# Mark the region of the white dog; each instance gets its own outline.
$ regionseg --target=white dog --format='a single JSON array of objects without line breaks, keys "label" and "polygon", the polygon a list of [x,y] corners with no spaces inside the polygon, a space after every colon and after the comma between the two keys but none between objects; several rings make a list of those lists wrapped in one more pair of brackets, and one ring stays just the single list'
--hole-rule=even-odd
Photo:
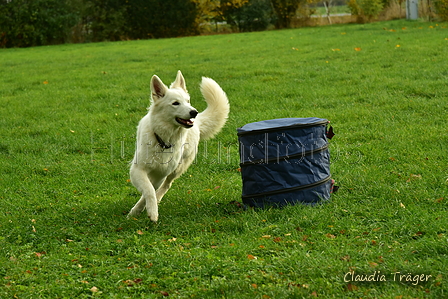
[{"label": "white dog", "polygon": [[173,181],[186,171],[195,158],[199,141],[210,138],[220,131],[227,119],[229,111],[229,104],[226,94],[213,79],[202,77],[201,90],[208,106],[201,114],[190,104],[190,97],[187,91],[184,77],[179,70],[176,78],[169,88],[155,75],[151,78],[151,86],[152,100],[148,114],[141,119],[137,128],[137,137],[136,152],[130,170],[130,178],[132,183],[142,194],[140,199],[131,210],[128,216],[135,216],[139,214],[146,208],[148,217],[155,223],[158,219],[158,204],[171,185]]}]

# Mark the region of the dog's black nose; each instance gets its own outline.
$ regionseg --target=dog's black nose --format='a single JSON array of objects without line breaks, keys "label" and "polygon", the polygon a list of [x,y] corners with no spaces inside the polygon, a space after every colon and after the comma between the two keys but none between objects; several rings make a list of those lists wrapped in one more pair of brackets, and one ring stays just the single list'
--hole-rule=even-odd
[{"label": "dog's black nose", "polygon": [[195,118],[197,116],[198,112],[197,110],[191,110],[190,112],[190,116],[191,118]]}]

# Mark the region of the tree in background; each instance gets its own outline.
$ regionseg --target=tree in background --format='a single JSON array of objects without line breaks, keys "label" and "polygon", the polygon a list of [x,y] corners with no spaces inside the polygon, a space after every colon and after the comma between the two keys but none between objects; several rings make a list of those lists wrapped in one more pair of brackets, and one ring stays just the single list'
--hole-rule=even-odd
[{"label": "tree in background", "polygon": [[71,42],[102,41],[106,40],[113,41],[131,38],[135,39],[167,37],[194,35],[199,33],[197,19],[198,12],[196,4],[191,0],[100,0],[0,0],[0,47],[22,47]]},{"label": "tree in background", "polygon": [[82,33],[86,41],[114,41],[123,39],[126,33],[126,6],[123,5],[123,1],[119,0],[75,0],[79,3],[79,7],[81,14],[81,20],[80,24],[82,28]]},{"label": "tree in background", "polygon": [[437,13],[440,18],[444,21],[448,21],[448,0],[434,0],[434,5]]},{"label": "tree in background", "polygon": [[371,21],[372,19],[377,17],[383,9],[385,5],[389,1],[379,0],[349,0],[348,5],[353,15],[357,15],[359,22]]},{"label": "tree in background", "polygon": [[163,0],[127,0],[127,14],[128,36],[131,38],[150,38],[173,37],[180,36],[195,35],[199,33],[197,21],[198,10],[195,2],[188,0],[173,0],[169,1]]},{"label": "tree in background", "polygon": [[227,0],[221,0],[221,4],[219,8],[221,19],[240,32],[247,31],[252,31],[265,30],[271,22],[273,15],[272,8],[269,0],[235,0],[231,1]]},{"label": "tree in background", "polygon": [[276,28],[291,28],[294,21],[297,17],[297,13],[299,10],[308,11],[307,6],[309,4],[320,2],[317,0],[270,0],[277,19]]},{"label": "tree in background", "polygon": [[271,5],[270,0],[251,0],[243,6],[242,6],[238,13],[238,18],[240,21],[238,25],[240,31],[258,31],[265,30],[271,23],[275,22],[275,16]]},{"label": "tree in background", "polygon": [[220,14],[220,0],[194,0],[197,6],[198,12],[196,22],[198,24],[212,22],[218,22],[218,21]]},{"label": "tree in background", "polygon": [[73,9],[73,2],[69,0],[15,0],[11,1],[5,0],[0,0],[0,47],[24,47],[63,43],[69,40],[71,33],[71,29],[76,23],[79,16],[76,10]]},{"label": "tree in background", "polygon": [[[319,0],[159,0],[0,0],[0,47],[27,47],[68,42],[111,41],[127,39],[140,39],[199,35],[199,24],[214,23],[218,27],[219,21],[229,25],[236,31],[247,31],[264,30],[271,24],[275,24],[276,28],[290,28],[298,25],[298,21],[308,18],[311,13],[309,5]],[[372,21],[378,14],[394,0],[347,0],[353,15],[358,15],[360,22]],[[448,20],[448,0],[431,0],[441,20]],[[326,0],[328,15],[331,2],[340,2],[346,0]],[[396,0],[400,5],[403,0]]]}]

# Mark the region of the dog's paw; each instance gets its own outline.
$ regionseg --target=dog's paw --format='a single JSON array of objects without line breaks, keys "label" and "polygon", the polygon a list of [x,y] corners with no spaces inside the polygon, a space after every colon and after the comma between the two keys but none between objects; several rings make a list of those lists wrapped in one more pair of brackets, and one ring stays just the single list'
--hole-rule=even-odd
[{"label": "dog's paw", "polygon": [[152,222],[157,223],[158,219],[158,215],[148,215],[148,217]]},{"label": "dog's paw", "polygon": [[158,221],[158,211],[149,211],[148,209],[147,215],[150,220],[155,223]]},{"label": "dog's paw", "polygon": [[139,215],[140,213],[141,212],[134,210],[136,209],[132,209],[127,215],[127,218],[130,219],[131,219]]}]

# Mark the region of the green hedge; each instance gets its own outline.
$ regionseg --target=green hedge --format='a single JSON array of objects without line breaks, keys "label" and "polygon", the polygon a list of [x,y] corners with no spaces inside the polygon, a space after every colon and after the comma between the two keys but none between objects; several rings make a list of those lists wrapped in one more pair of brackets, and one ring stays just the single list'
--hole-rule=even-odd
[{"label": "green hedge", "polygon": [[11,1],[5,0],[0,0],[0,47],[22,47],[61,43],[66,42],[70,34],[71,28],[76,24],[79,17],[78,13],[71,5],[71,1],[51,0],[15,0]]},{"label": "green hedge", "polygon": [[48,0],[0,0],[0,47],[24,47],[71,42],[82,42],[112,40],[118,40],[130,38],[136,39],[181,36],[198,34],[198,25],[195,21],[198,13],[196,5],[192,0],[173,0],[169,1],[159,0]]}]

